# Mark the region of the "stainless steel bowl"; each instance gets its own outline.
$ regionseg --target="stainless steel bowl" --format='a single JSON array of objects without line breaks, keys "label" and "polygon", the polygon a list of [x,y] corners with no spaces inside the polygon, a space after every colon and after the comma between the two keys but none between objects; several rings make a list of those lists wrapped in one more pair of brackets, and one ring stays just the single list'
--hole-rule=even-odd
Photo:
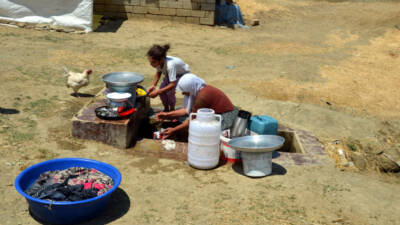
[{"label": "stainless steel bowl", "polygon": [[136,85],[144,80],[144,76],[142,74],[134,72],[113,72],[115,73],[104,74],[102,78],[104,82],[110,86],[118,86],[123,87],[136,86]]},{"label": "stainless steel bowl", "polygon": [[256,135],[252,136],[247,136],[239,137],[231,139],[228,144],[230,145],[230,147],[235,149],[235,150],[247,152],[270,152],[278,149],[282,147],[285,141],[283,137],[275,135]]}]

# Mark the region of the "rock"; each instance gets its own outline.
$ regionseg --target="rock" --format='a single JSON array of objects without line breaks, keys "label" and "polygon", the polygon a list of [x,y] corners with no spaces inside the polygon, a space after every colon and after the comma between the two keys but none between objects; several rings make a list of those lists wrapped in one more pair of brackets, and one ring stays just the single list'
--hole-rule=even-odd
[{"label": "rock", "polygon": [[19,27],[24,28],[26,25],[26,23],[21,22],[17,22],[16,26],[17,25]]},{"label": "rock", "polygon": [[26,24],[25,28],[32,29],[36,28],[35,27],[35,25],[33,24]]},{"label": "rock", "polygon": [[41,30],[45,29],[49,29],[49,25],[47,24],[36,24],[35,27],[35,29],[40,29]]},{"label": "rock", "polygon": [[377,162],[380,170],[384,171],[385,172],[400,172],[400,167],[396,161],[395,161],[391,155],[384,153],[382,154],[377,156]]},{"label": "rock", "polygon": [[74,33],[79,34],[85,34],[85,31],[77,30],[75,31],[74,32]]},{"label": "rock", "polygon": [[354,164],[357,168],[361,170],[365,170],[367,166],[367,161],[364,155],[358,152],[351,152],[350,157],[352,160]]},{"label": "rock", "polygon": [[71,28],[65,28],[63,31],[67,33],[71,33],[75,32],[75,30]]},{"label": "rock", "polygon": [[2,19],[0,19],[0,23],[5,24],[9,24],[10,21]]},{"label": "rock", "polygon": [[256,26],[260,25],[260,23],[259,19],[252,19],[251,24],[252,26]]}]

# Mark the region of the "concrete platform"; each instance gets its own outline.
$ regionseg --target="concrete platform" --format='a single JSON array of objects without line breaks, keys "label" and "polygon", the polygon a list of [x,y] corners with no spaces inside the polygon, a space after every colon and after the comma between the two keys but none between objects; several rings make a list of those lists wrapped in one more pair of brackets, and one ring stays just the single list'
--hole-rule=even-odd
[{"label": "concrete platform", "polygon": [[[291,146],[285,147],[277,151],[274,151],[273,156],[273,162],[283,167],[286,167],[294,165],[319,165],[328,163],[332,161],[327,154],[324,147],[312,133],[304,130],[296,130],[280,125],[278,129],[278,134],[285,137],[286,141]],[[150,156],[169,159],[173,159],[181,161],[187,161],[188,143],[182,142],[176,142],[176,149],[168,151],[163,147],[161,140],[144,139],[139,141],[135,147],[128,150],[132,154],[140,156]],[[293,135],[290,139],[287,135],[289,134]],[[297,152],[294,151],[296,147]],[[290,151],[287,151],[289,147]]]},{"label": "concrete platform", "polygon": [[72,119],[72,131],[71,129],[72,136],[79,138],[98,141],[120,148],[127,148],[135,145],[138,133],[140,121],[146,117],[150,107],[150,102],[148,98],[141,98],[141,100],[136,103],[136,112],[128,118],[120,120],[104,120],[100,119],[96,116],[94,111],[97,107],[104,106],[104,95],[100,94],[100,95],[83,107]]}]

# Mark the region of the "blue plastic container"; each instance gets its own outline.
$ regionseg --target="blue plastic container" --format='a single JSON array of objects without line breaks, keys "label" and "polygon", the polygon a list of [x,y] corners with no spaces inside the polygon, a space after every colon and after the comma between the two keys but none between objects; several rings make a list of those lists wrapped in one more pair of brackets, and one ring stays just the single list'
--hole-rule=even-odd
[{"label": "blue plastic container", "polygon": [[[55,159],[36,164],[26,169],[19,174],[15,181],[15,187],[19,193],[25,197],[29,205],[29,208],[34,217],[38,219],[42,222],[53,224],[75,224],[92,218],[99,214],[105,207],[107,202],[111,198],[111,193],[117,189],[121,181],[121,174],[116,168],[108,164],[98,161],[89,159],[77,158],[63,158],[59,159]],[[109,176],[113,179],[114,187],[102,195],[89,199],[80,201],[68,202],[62,202],[43,200],[32,197],[23,192],[36,181],[41,174],[48,171],[61,170],[66,169],[72,167],[78,167],[93,168]]]},{"label": "blue plastic container", "polygon": [[260,115],[254,115],[256,116],[252,116],[250,119],[249,129],[254,132],[260,135],[276,135],[278,130],[278,121],[275,119],[269,116],[264,115],[258,116]]}]

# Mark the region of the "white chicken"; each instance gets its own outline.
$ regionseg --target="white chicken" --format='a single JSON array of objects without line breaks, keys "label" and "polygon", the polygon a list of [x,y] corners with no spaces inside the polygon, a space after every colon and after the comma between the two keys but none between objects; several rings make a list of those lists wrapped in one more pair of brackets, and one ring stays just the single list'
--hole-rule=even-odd
[{"label": "white chicken", "polygon": [[78,90],[79,92],[79,89],[89,84],[89,80],[88,76],[92,73],[92,70],[90,69],[85,70],[81,73],[73,72],[64,67],[65,73],[65,74],[67,77],[67,86],[68,88],[72,88],[74,92],[73,95],[77,97],[79,97]]}]

